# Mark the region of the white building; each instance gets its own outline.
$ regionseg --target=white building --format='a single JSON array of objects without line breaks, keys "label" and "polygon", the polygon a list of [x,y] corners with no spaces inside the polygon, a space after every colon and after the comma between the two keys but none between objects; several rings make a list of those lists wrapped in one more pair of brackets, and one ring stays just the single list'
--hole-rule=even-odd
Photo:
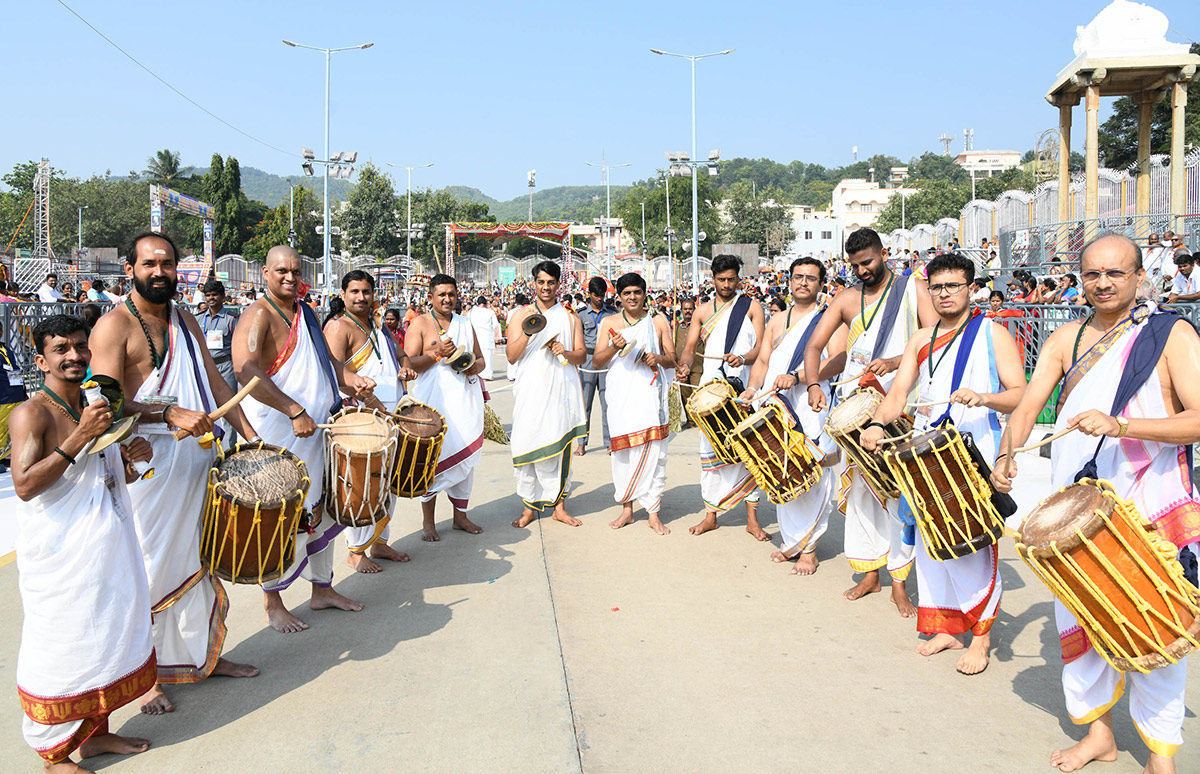
[{"label": "white building", "polygon": [[793,211],[791,225],[796,235],[784,250],[784,262],[788,263],[798,257],[811,256],[827,262],[842,254],[843,237],[841,225],[838,219],[830,216],[828,212],[814,213],[810,207],[801,211]]},{"label": "white building", "polygon": [[1021,162],[1021,153],[1016,151],[978,150],[971,150],[958,154],[953,161],[964,168],[968,173],[977,178],[991,177],[1009,169],[1019,166]]},{"label": "white building", "polygon": [[860,179],[842,179],[833,190],[830,215],[840,223],[844,232],[849,233],[859,228],[874,227],[879,215],[888,204],[891,198],[901,192],[905,195],[916,193],[917,189],[911,188],[881,188],[878,183]]}]

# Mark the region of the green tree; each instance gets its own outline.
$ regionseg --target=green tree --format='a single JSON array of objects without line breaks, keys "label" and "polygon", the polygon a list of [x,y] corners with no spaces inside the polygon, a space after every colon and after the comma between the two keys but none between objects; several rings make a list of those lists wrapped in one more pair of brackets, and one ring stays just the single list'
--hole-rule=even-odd
[{"label": "green tree", "polygon": [[199,182],[200,197],[214,208],[214,251],[216,256],[241,253],[243,243],[249,235],[249,226],[257,222],[241,188],[240,166],[237,159],[231,156],[223,160],[219,154],[214,153],[208,171]]},{"label": "green tree", "polygon": [[[971,189],[969,183],[954,183],[944,179],[926,181],[918,192],[907,197],[904,203],[904,224],[909,227],[920,223],[934,224],[943,217],[958,218],[962,209],[970,198]],[[888,205],[880,214],[875,227],[880,233],[886,233],[901,227],[901,200],[898,195],[892,197]]]},{"label": "green tree", "polygon": [[368,162],[358,168],[358,180],[338,218],[338,223],[342,230],[342,245],[354,254],[371,254],[382,260],[401,251],[404,241],[399,232],[401,226],[397,215],[398,201],[391,177]]},{"label": "green tree", "polygon": [[147,159],[147,166],[143,173],[152,180],[169,183],[176,178],[190,175],[193,167],[181,167],[181,157],[179,152],[174,152],[168,149],[158,150]]},{"label": "green tree", "polygon": [[910,161],[908,167],[909,180],[914,182],[919,181],[931,181],[936,180],[954,182],[969,181],[969,174],[950,157],[925,151],[921,156]]},{"label": "green tree", "polygon": [[781,204],[782,192],[777,186],[771,186],[758,192],[757,198],[753,194],[751,186],[745,182],[738,182],[725,195],[725,216],[728,224],[721,237],[727,242],[738,244],[756,243],[762,245],[767,243],[769,233],[772,237],[772,242],[782,239],[784,243],[789,242],[795,237],[789,210]]},{"label": "green tree", "polygon": [[[658,177],[641,181],[618,202],[614,201],[613,216],[623,219],[626,231],[641,248],[641,203],[645,201],[647,251],[652,255],[667,255],[667,243],[665,232],[667,220],[666,192],[661,171]],[[709,240],[701,245],[700,254],[711,255],[711,244],[721,238],[722,226],[717,206],[723,196],[711,181],[715,179],[702,172],[697,180],[699,228],[708,234]],[[682,243],[691,236],[691,180],[687,177],[675,177],[670,179],[671,227],[677,232],[672,244],[674,256],[680,257],[685,254]]]}]

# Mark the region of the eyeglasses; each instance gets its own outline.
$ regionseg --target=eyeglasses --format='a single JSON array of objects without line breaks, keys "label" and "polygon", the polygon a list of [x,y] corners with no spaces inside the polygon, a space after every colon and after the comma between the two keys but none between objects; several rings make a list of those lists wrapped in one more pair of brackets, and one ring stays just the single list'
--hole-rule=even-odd
[{"label": "eyeglasses", "polygon": [[819,277],[814,275],[792,275],[791,278],[794,281],[806,284],[815,284],[820,282]]},{"label": "eyeglasses", "polygon": [[947,283],[934,285],[930,285],[928,289],[931,295],[956,295],[967,287],[967,283],[957,282]]},{"label": "eyeglasses", "polygon": [[1133,272],[1122,270],[1112,270],[1098,271],[1093,270],[1081,272],[1081,278],[1084,284],[1095,284],[1100,280],[1101,276],[1105,276],[1114,283],[1119,283],[1123,282],[1132,276]]}]

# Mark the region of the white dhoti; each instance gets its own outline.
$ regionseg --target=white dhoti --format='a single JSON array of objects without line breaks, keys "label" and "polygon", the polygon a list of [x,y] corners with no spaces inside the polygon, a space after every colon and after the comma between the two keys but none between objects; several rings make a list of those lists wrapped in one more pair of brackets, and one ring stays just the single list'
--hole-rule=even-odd
[{"label": "white dhoti", "polygon": [[813,487],[789,502],[776,505],[776,517],[780,529],[781,551],[785,558],[792,559],[815,550],[818,539],[824,534],[828,526],[828,519],[833,507],[835,473],[826,469]]},{"label": "white dhoti", "polygon": [[[347,359],[346,367],[357,374],[370,378],[376,382],[374,394],[389,412],[394,411],[399,400],[406,394],[403,383],[399,381],[398,374],[400,366],[394,340],[383,328],[372,325],[368,332],[368,338],[360,348]],[[395,498],[389,497],[387,509],[383,514],[376,514],[376,523],[361,527],[346,527],[344,531],[347,545],[351,552],[362,553],[379,539],[387,543],[390,537],[391,506]]]},{"label": "white dhoti", "polygon": [[[165,423],[140,424],[139,431],[153,446],[154,477],[128,485],[137,533],[142,547],[152,603],[153,632],[158,665],[158,682],[166,684],[198,682],[210,674],[218,661],[225,637],[228,597],[219,580],[208,572],[200,560],[201,516],[207,491],[208,472],[216,456],[216,446],[204,450],[194,437],[176,442]],[[168,349],[164,364],[154,368],[135,394],[137,403],[170,396],[181,409],[210,412],[216,408],[201,353],[203,345],[188,331],[177,310],[172,310]]]},{"label": "white dhoti", "polygon": [[48,763],[62,762],[90,736],[107,733],[107,715],[151,690],[156,680],[156,663],[150,619],[150,595],[118,446],[95,455],[80,454],[59,480],[29,502],[17,502],[19,529],[16,548],[19,586],[24,616],[16,672],[17,689],[24,714],[22,729],[25,740]]},{"label": "white dhoti", "polygon": [[[1055,609],[1063,661],[1062,681],[1068,713],[1076,724],[1088,724],[1112,708],[1128,686],[1130,714],[1143,741],[1151,751],[1172,758],[1182,744],[1187,660],[1143,674],[1136,672],[1121,673],[1101,658],[1072,614],[1057,600]],[[1140,514],[1156,525],[1159,534],[1178,547],[1200,555],[1200,507],[1193,484],[1186,447],[1129,438],[1121,439],[1105,438],[1096,459],[1097,476],[1112,483],[1118,497],[1132,501]],[[1109,412],[1123,371],[1134,358],[1133,350],[1147,324],[1137,319],[1119,324],[1087,352],[1082,354],[1062,382],[1056,430],[1062,429],[1070,418],[1091,408]],[[1052,485],[1060,487],[1071,484],[1077,471],[1096,451],[1097,439],[1075,432],[1057,440],[1052,448]],[[1155,370],[1120,414],[1127,419],[1168,417],[1160,376]]]},{"label": "white dhoti", "polygon": [[647,314],[641,321],[622,330],[621,335],[634,346],[626,356],[615,355],[607,370],[607,414],[611,437],[611,463],[616,503],[623,504],[634,500],[650,514],[658,514],[665,485],[669,430],[669,387],[673,377],[670,371],[661,367],[651,368],[640,358],[648,352],[660,355],[662,351],[652,315]]},{"label": "white dhoti", "polygon": [[[495,343],[499,325],[498,319],[493,311],[485,306],[474,306],[468,311],[469,322],[473,329],[474,336],[479,342],[484,364],[483,371],[478,375],[485,380],[490,380],[494,378]],[[466,344],[455,339],[456,343]]]},{"label": "white dhoti", "polygon": [[[421,497],[422,502],[431,502],[439,493],[444,492],[456,510],[465,512],[468,508],[474,479],[474,471],[482,452],[484,419],[484,395],[480,376],[468,376],[454,371],[446,361],[435,364],[419,375],[412,386],[413,398],[436,409],[445,419],[447,427],[434,479],[427,494]],[[443,336],[472,351],[476,333],[470,321],[455,313]],[[486,341],[480,340],[481,349]]]},{"label": "white dhoti", "polygon": [[[285,349],[267,371],[275,384],[286,394],[303,407],[316,423],[326,423],[337,395],[331,384],[332,367],[328,359],[322,361],[309,326],[298,311]],[[324,435],[318,432],[307,438],[298,438],[293,433],[291,420],[282,413],[249,396],[241,404],[243,411],[264,442],[286,448],[304,461],[311,483],[304,505],[309,512],[321,511],[324,480]],[[320,521],[297,533],[293,563],[280,578],[262,585],[265,591],[276,592],[287,588],[298,578],[302,577],[316,585],[327,586],[332,584],[333,568],[332,541],[343,528],[322,512]]]},{"label": "white dhoti", "polygon": [[586,435],[586,429],[581,386],[577,369],[572,365],[563,365],[545,346],[554,335],[559,342],[574,343],[574,318],[560,304],[544,312],[548,323],[544,329],[530,338],[519,361],[514,392],[513,429],[511,439],[514,470],[518,494],[529,509],[540,512],[557,504],[570,493],[571,442]]}]

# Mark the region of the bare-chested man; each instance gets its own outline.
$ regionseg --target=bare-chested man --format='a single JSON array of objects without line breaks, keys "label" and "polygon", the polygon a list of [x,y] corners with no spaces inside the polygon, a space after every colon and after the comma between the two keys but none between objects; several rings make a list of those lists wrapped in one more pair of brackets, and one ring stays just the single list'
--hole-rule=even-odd
[{"label": "bare-chested man", "polygon": [[[126,273],[133,280],[133,292],[98,321],[90,337],[93,373],[119,380],[125,396],[125,415],[141,413],[140,432],[146,435],[154,450],[155,475],[129,485],[136,529],[142,547],[151,594],[155,648],[159,663],[157,684],[142,700],[142,712],[153,715],[174,711],[174,706],[161,685],[195,683],[211,675],[253,678],[259,670],[218,657],[225,637],[228,597],[218,578],[207,571],[200,558],[201,516],[207,489],[207,474],[215,459],[216,445],[197,441],[215,429],[207,415],[233,396],[210,355],[201,326],[185,307],[172,304],[177,284],[177,251],[168,236],[145,231],[132,237],[124,247]],[[234,428],[246,438],[256,434],[239,409],[227,415]],[[191,436],[178,443],[170,433],[180,427]]]},{"label": "bare-chested man", "polygon": [[[416,378],[405,354],[397,349],[393,337],[375,321],[375,278],[363,270],[355,270],[344,275],[341,283],[345,314],[325,327],[324,334],[332,357],[345,363],[347,369],[376,382],[374,395],[378,400],[367,405],[392,413],[404,392],[402,382]],[[383,569],[373,558],[406,563],[411,557],[388,546],[391,514],[383,514],[374,525],[347,528],[348,564],[361,573],[378,573]]]},{"label": "bare-chested man", "polygon": [[302,300],[300,255],[293,249],[279,244],[269,250],[262,273],[267,286],[265,293],[242,313],[234,335],[233,358],[239,381],[244,385],[257,375],[261,382],[242,404],[245,414],[265,442],[287,448],[305,462],[311,483],[306,500],[308,528],[297,535],[294,561],[281,578],[263,585],[268,623],[278,631],[290,633],[306,629],[308,625],[288,611],[279,594],[301,576],[313,583],[310,604],[312,610],[331,608],[359,612],[363,605],[338,593],[332,589],[333,568],[332,541],[343,528],[323,514],[324,444],[316,428],[341,406],[339,393],[370,400],[375,381],[348,371],[340,360],[330,357],[315,314]]},{"label": "bare-chested man", "polygon": [[22,729],[25,740],[42,757],[45,770],[57,774],[89,774],[68,757],[78,749],[82,758],[108,753],[127,754],[144,752],[151,744],[145,739],[120,737],[108,731],[108,714],[147,692],[155,684],[157,668],[151,624],[151,599],[126,484],[138,478],[132,463],[152,459],[152,448],[142,437],[89,455],[90,444],[112,425],[113,413],[103,400],[84,406],[81,391],[91,357],[82,320],[55,314],[34,327],[35,364],[44,374],[43,388],[13,411],[10,423],[13,436],[12,479],[17,496],[19,585],[24,615],[15,679],[25,716]]},{"label": "bare-chested man", "polygon": [[[805,372],[815,375],[824,351],[838,327],[848,326],[848,358],[842,376],[847,379],[871,373],[886,390],[900,364],[905,346],[920,326],[932,326],[936,319],[924,280],[914,275],[898,275],[885,264],[880,237],[872,228],[858,229],[847,238],[845,249],[849,264],[862,284],[837,293],[808,342],[804,358]],[[879,569],[886,566],[892,579],[891,598],[904,618],[918,614],[904,586],[914,560],[914,546],[905,544],[898,500],[880,501],[854,466],[844,497],[846,502],[845,551],[853,572],[864,574],[860,581],[843,595],[852,601],[880,590]],[[830,403],[818,380],[810,378],[806,387],[811,410],[823,411]],[[848,382],[841,387],[843,399],[855,391],[857,385]]]},{"label": "bare-chested man", "polygon": [[[700,384],[717,379],[734,378],[744,387],[751,367],[757,358],[764,333],[765,316],[760,303],[739,292],[741,260],[731,255],[718,255],[713,259],[712,269],[715,298],[697,307],[681,357],[677,375],[680,382],[688,380],[697,345],[703,340],[706,348]],[[704,519],[689,530],[694,536],[718,528],[718,515],[745,501],[747,506],[747,531],[758,540],[767,542],[771,538],[758,524],[757,509],[760,496],[753,477],[743,463],[728,463],[718,457],[707,437],[701,434],[700,441],[701,470],[701,490],[706,510]]]}]

